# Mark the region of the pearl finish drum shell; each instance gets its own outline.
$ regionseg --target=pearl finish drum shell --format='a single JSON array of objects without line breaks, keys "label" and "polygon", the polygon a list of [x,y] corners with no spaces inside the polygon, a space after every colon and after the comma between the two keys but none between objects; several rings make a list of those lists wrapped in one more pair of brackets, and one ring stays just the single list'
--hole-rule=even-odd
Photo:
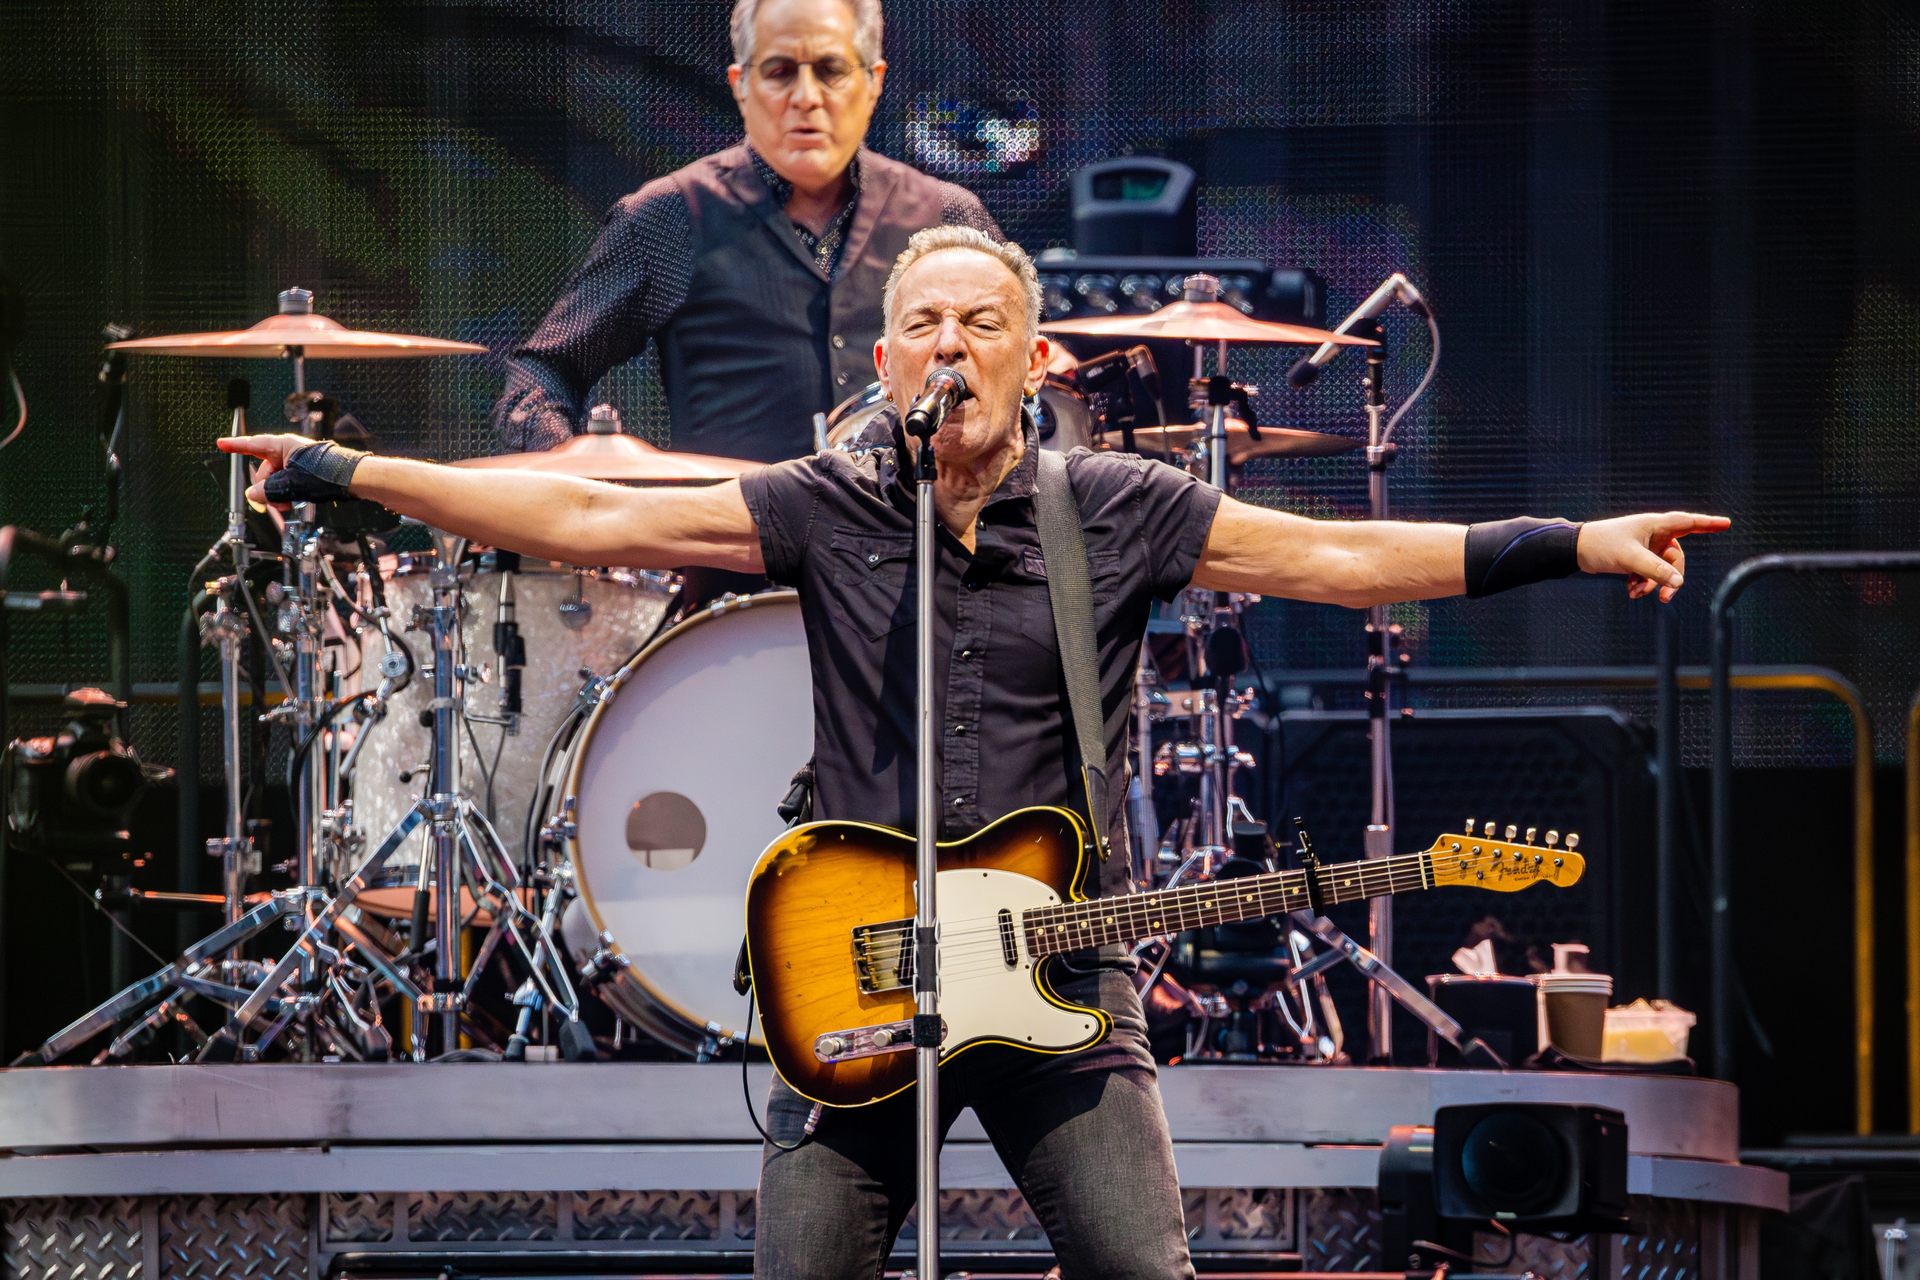
[{"label": "pearl finish drum shell", "polygon": [[[622,671],[575,742],[564,793],[574,799],[575,836],[568,846],[580,896],[567,909],[561,931],[577,963],[592,955],[604,930],[631,964],[598,989],[601,998],[626,1020],[673,1047],[700,1054],[708,1037],[738,1037],[745,1030],[747,1000],[732,989],[734,966],[743,936],[747,880],[760,855],[785,827],[777,812],[795,773],[813,753],[812,679],[797,593],[776,590],[700,611],[652,644]],[[663,793],[691,801],[704,827],[704,843],[689,862],[682,850],[634,849],[629,822],[637,803]]]},{"label": "pearl finish drum shell", "polygon": [[[518,858],[545,750],[575,704],[581,666],[603,675],[617,670],[652,636],[674,602],[677,589],[668,575],[607,574],[555,566],[525,567],[514,576],[515,618],[526,646],[527,664],[522,674],[522,712],[517,734],[504,738],[494,783],[495,825],[510,854]],[[431,732],[418,721],[431,702],[432,677],[418,670],[371,733],[357,761],[353,789],[354,824],[372,847],[398,823],[427,782],[424,772],[403,783],[399,772],[420,769],[431,757]],[[503,678],[493,646],[493,627],[499,611],[500,573],[476,573],[461,583],[465,604],[461,630],[468,664],[493,667],[492,683],[468,683],[464,700],[470,713],[498,716]],[[477,739],[490,765],[504,729],[500,725],[473,723],[473,737],[461,732],[459,783],[483,810],[486,791],[473,741]],[[432,606],[427,573],[404,569],[389,576],[384,587],[396,628],[405,628],[415,608]],[[383,645],[376,630],[362,638],[361,689],[375,688]],[[420,863],[423,840],[411,837],[387,863],[392,881]],[[425,629],[401,633],[417,664],[427,665],[432,659],[431,635]],[[582,626],[568,627],[560,609],[580,601],[591,607]]]}]

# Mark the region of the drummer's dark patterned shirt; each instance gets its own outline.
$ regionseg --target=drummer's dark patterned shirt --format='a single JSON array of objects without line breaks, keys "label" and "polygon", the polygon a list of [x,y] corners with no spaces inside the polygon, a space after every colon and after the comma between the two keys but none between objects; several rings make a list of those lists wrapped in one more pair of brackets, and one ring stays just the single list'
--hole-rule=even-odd
[{"label": "drummer's dark patterned shirt", "polygon": [[[914,493],[901,472],[896,418],[892,445],[858,458],[832,451],[750,472],[741,481],[771,580],[800,591],[814,681],[816,817],[874,822],[910,831],[915,827],[915,654]],[[972,553],[943,526],[938,529],[935,659],[942,839],[961,838],[1020,806],[1077,804],[1065,687],[1034,511],[1038,440],[1029,422],[1026,453],[982,509]],[[1103,713],[1119,731],[1107,742],[1111,830],[1117,850],[1126,849],[1119,823],[1126,793],[1125,717],[1114,713],[1131,699],[1138,653],[1154,597],[1169,601],[1190,582],[1220,501],[1219,491],[1168,465],[1131,455],[1078,450],[1068,455],[1068,472],[1085,530],[1098,637]],[[1105,892],[1126,891],[1126,857],[1123,851],[1108,859],[1100,878]]]},{"label": "drummer's dark patterned shirt", "polygon": [[[491,410],[491,423],[505,452],[551,449],[584,429],[590,393],[609,370],[645,352],[650,342],[665,332],[688,302],[696,265],[696,232],[685,193],[668,174],[613,205],[592,248],[537,330],[510,354],[507,383]],[[857,158],[851,168],[854,196],[819,237],[789,221],[796,239],[830,279],[840,280],[848,233],[862,200],[861,166]],[[1000,240],[1001,230],[976,196],[950,183],[939,183],[940,223],[972,226]],[[746,148],[756,174],[782,208],[793,190],[756,152]],[[786,376],[758,393],[768,401],[787,401],[804,392]],[[825,314],[770,318],[770,322],[812,324],[823,350],[828,338]],[[877,287],[859,305],[878,315],[881,301]],[[705,442],[702,451],[737,454],[722,442]],[[858,389],[858,382],[838,389],[841,396]]]}]

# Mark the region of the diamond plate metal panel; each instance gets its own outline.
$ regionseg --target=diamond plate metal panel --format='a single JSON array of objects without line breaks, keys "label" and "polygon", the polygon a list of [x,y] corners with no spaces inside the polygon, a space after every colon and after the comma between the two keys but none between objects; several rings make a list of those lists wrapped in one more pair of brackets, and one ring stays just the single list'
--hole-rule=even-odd
[{"label": "diamond plate metal panel", "polygon": [[145,1273],[145,1248],[139,1200],[128,1197],[62,1197],[13,1200],[5,1204],[4,1268],[9,1280],[152,1280]]},{"label": "diamond plate metal panel", "polygon": [[388,1242],[394,1240],[394,1197],[388,1194],[363,1193],[323,1194],[323,1237],[327,1244],[355,1244]]},{"label": "diamond plate metal panel", "polygon": [[[997,1248],[1046,1248],[1047,1243],[1044,1231],[1021,1194],[1013,1189],[944,1190],[941,1194],[940,1228],[942,1241],[991,1244]],[[896,1252],[909,1250],[911,1241],[917,1239],[917,1214],[910,1213],[895,1246]]]},{"label": "diamond plate metal panel", "polygon": [[312,1226],[308,1198],[303,1195],[259,1196],[208,1196],[161,1197],[157,1203],[160,1280],[305,1280],[308,1276]]},{"label": "diamond plate metal panel", "polygon": [[1205,1188],[1181,1188],[1181,1194],[1184,1225],[1189,1242],[1195,1242],[1207,1232],[1207,1206],[1210,1190]]},{"label": "diamond plate metal panel", "polygon": [[407,1238],[411,1241],[457,1242],[556,1240],[559,1201],[554,1193],[492,1192],[431,1192],[410,1194]]},{"label": "diamond plate metal panel", "polygon": [[755,1237],[757,1198],[756,1193],[742,1192],[735,1195],[734,1236],[737,1240],[752,1241]]},{"label": "diamond plate metal panel", "polygon": [[1702,1280],[1702,1207],[1698,1202],[1632,1196],[1629,1219],[1644,1233],[1618,1237],[1619,1276],[1639,1280]]},{"label": "diamond plate metal panel", "polygon": [[1286,1190],[1267,1188],[1224,1188],[1210,1190],[1214,1235],[1222,1242],[1256,1242],[1267,1247],[1288,1247],[1292,1242],[1292,1199]]},{"label": "diamond plate metal panel", "polygon": [[[1501,1268],[1517,1272],[1525,1270],[1546,1280],[1590,1280],[1595,1274],[1589,1236],[1580,1235],[1563,1242],[1550,1237],[1522,1233],[1515,1237],[1511,1264]],[[1491,1233],[1477,1232],[1474,1236],[1473,1256],[1483,1265],[1502,1264],[1507,1256],[1508,1238]],[[1640,1280],[1655,1280],[1650,1275]]]},{"label": "diamond plate metal panel", "polygon": [[1375,1192],[1369,1188],[1305,1189],[1299,1193],[1300,1250],[1305,1271],[1377,1271],[1381,1247],[1381,1220]]},{"label": "diamond plate metal panel", "polygon": [[574,1192],[572,1206],[574,1239],[579,1241],[602,1240],[713,1240],[719,1237],[722,1210],[721,1193],[692,1191]]}]

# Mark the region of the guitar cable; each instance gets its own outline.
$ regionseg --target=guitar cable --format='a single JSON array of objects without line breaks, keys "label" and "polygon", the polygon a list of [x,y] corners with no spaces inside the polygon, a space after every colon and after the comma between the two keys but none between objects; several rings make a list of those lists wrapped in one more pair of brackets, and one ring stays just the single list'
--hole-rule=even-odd
[{"label": "guitar cable", "polygon": [[750,1089],[748,1070],[751,1032],[755,1015],[756,993],[750,985],[748,1018],[745,1031],[741,1039],[742,1056],[741,1060],[743,1097],[750,1120],[765,1142],[780,1151],[792,1151],[805,1144],[815,1131],[823,1112],[823,1104],[815,1102],[804,1125],[801,1137],[791,1144],[784,1144],[772,1138],[756,1113]]}]

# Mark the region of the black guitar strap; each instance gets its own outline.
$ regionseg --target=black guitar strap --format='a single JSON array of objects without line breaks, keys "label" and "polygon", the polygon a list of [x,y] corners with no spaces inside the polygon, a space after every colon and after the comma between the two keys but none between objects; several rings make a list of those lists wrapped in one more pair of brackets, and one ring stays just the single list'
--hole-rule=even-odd
[{"label": "black guitar strap", "polygon": [[1108,831],[1107,760],[1097,664],[1098,645],[1093,610],[1089,564],[1078,507],[1070,486],[1065,456],[1056,451],[1039,449],[1035,507],[1037,530],[1046,567],[1051,605],[1081,762],[1081,776],[1096,845],[1103,859],[1112,854]]}]

